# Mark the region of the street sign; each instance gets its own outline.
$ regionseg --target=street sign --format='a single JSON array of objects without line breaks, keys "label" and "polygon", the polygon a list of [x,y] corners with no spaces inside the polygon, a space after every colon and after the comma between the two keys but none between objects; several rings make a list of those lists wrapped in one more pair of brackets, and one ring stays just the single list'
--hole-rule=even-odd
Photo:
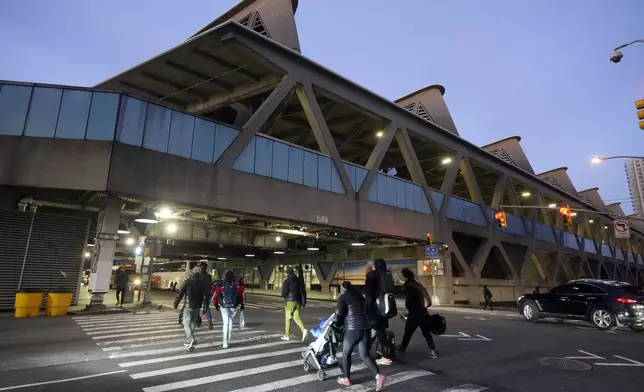
[{"label": "street sign", "polygon": [[438,246],[436,245],[425,245],[425,256],[428,258],[437,258],[438,256]]},{"label": "street sign", "polygon": [[97,235],[97,239],[102,240],[116,240],[119,238],[116,234],[102,233],[98,233]]},{"label": "street sign", "polygon": [[615,220],[614,223],[614,228],[615,238],[630,238],[630,231],[629,222],[626,220]]}]

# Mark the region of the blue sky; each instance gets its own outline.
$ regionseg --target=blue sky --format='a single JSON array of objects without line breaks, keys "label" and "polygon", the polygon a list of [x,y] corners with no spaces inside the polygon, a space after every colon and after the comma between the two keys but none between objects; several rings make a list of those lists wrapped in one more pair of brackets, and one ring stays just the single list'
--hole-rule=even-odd
[{"label": "blue sky", "polygon": [[[607,60],[613,47],[632,39],[644,39],[644,0],[523,0],[409,0],[399,1],[369,0],[300,0],[297,20],[303,54],[387,98],[393,99],[435,82],[446,87],[445,97],[461,136],[480,146],[511,135],[522,135],[522,146],[537,173],[565,165],[578,190],[597,186],[605,200],[625,200],[629,196],[622,161],[606,161],[601,167],[591,166],[588,159],[595,155],[644,155],[644,133],[638,129],[634,101],[644,97],[644,43],[624,49],[624,60],[618,66]],[[56,0],[0,0],[0,79],[91,86],[170,48],[232,6],[237,0]],[[629,213],[630,202],[622,205]]]}]

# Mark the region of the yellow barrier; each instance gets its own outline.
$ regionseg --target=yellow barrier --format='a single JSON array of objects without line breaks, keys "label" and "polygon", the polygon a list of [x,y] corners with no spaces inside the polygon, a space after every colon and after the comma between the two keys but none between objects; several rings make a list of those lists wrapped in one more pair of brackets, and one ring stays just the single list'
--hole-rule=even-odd
[{"label": "yellow barrier", "polygon": [[47,298],[46,311],[46,315],[52,317],[66,315],[72,299],[72,292],[49,292]]},{"label": "yellow barrier", "polygon": [[43,292],[33,292],[26,290],[22,290],[17,292],[15,298],[15,318],[34,317],[38,316],[40,311],[40,306],[42,302]]}]

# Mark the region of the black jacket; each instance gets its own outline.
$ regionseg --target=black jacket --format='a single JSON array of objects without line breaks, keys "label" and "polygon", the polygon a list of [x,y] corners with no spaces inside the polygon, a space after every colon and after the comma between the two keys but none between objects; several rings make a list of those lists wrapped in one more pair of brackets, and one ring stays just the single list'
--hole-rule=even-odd
[{"label": "black jacket", "polygon": [[282,288],[282,296],[285,300],[290,301],[301,303],[302,301],[302,289],[300,281],[294,273],[290,273],[284,281]]},{"label": "black jacket", "polygon": [[336,312],[336,322],[340,325],[344,325],[347,330],[366,330],[370,329],[370,324],[367,312],[367,305],[365,300],[361,295],[350,292],[345,292],[339,297]]},{"label": "black jacket", "polygon": [[121,290],[125,290],[129,281],[129,276],[127,272],[122,270],[117,270],[115,278],[115,288]]},{"label": "black jacket", "polygon": [[202,309],[209,299],[206,296],[205,286],[201,275],[196,275],[194,274],[184,281],[180,291],[174,301],[174,305],[176,309],[185,295],[186,297],[186,307],[192,309]]},{"label": "black jacket", "polygon": [[204,287],[206,302],[208,303],[212,297],[213,291],[212,293],[212,288],[213,284],[212,277],[210,274],[206,273],[201,273],[200,277],[203,283]]},{"label": "black jacket", "polygon": [[425,294],[426,292],[424,288],[421,284],[414,280],[407,280],[403,286],[403,291],[406,297],[405,305],[409,313],[424,313],[428,311],[425,307]]},{"label": "black jacket", "polygon": [[369,319],[371,323],[371,327],[377,330],[389,328],[388,318],[383,316],[378,308],[376,301],[380,293],[379,284],[379,280],[376,271],[370,271],[366,277],[364,291]]}]

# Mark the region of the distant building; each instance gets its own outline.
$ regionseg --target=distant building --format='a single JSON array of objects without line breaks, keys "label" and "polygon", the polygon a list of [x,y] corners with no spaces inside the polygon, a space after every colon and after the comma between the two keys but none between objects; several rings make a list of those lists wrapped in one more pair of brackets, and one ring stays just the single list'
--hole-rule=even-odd
[{"label": "distant building", "polygon": [[640,217],[644,218],[644,160],[640,159],[630,159],[625,162],[625,167],[634,214]]}]

